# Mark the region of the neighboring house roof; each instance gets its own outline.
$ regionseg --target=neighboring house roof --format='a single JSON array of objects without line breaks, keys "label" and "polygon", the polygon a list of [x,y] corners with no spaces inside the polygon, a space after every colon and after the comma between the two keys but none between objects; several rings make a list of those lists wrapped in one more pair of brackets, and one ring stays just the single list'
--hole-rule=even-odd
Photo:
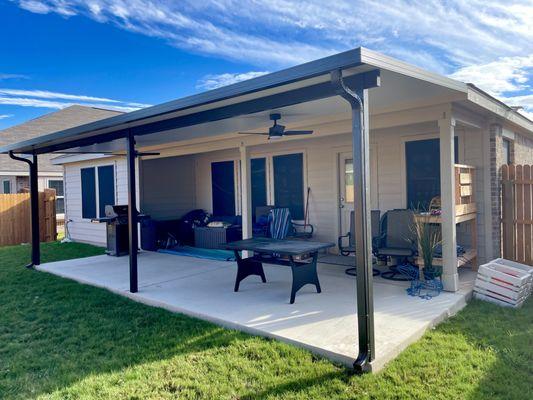
[{"label": "neighboring house roof", "polygon": [[[136,136],[137,145],[141,147],[148,144],[143,143],[143,135],[174,131],[180,141],[208,134],[209,129],[201,129],[199,133],[191,127],[205,123],[223,120],[233,116],[254,113],[269,108],[269,99],[285,97],[285,103],[289,104],[292,98],[299,91],[326,90],[331,92],[330,73],[335,70],[342,70],[346,77],[380,70],[384,81],[384,88],[390,87],[392,91],[380,99],[387,101],[395,101],[400,88],[413,83],[413,93],[420,88],[428,88],[429,95],[438,88],[442,92],[447,92],[456,99],[469,102],[478,106],[532,132],[533,124],[529,119],[512,110],[499,113],[494,106],[502,103],[492,98],[484,96],[466,84],[425,70],[379,53],[361,47],[356,49],[337,54],[259,77],[202,93],[77,127],[56,132],[45,137],[18,143],[14,145],[0,147],[0,153],[9,151],[45,153],[59,149],[74,148],[80,146],[87,151],[96,152],[109,152],[114,150],[109,146],[100,145],[106,142],[110,143],[131,134]],[[235,124],[236,130],[242,130],[242,125]],[[388,84],[396,79],[397,86]],[[170,142],[171,137],[167,136],[166,141]],[[247,105],[246,111],[241,105]]]},{"label": "neighboring house roof", "polygon": [[[70,128],[122,114],[122,112],[79,105],[74,105],[55,112],[50,113],[23,123],[0,131],[0,146],[7,145],[13,143],[32,139],[58,131]],[[28,172],[28,167],[25,163],[13,161],[7,154],[0,154],[0,172]],[[50,159],[58,155],[50,154],[39,156],[39,174],[44,174],[47,172],[61,172],[63,167],[51,164]]]}]

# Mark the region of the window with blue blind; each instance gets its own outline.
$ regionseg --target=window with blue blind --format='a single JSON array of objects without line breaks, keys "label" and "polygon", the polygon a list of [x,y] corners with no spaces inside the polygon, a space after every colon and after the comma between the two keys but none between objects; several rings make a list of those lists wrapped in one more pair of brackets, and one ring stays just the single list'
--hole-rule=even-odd
[{"label": "window with blue blind", "polygon": [[224,161],[222,162],[213,162],[211,165],[212,189],[212,194],[213,216],[235,216],[235,194],[234,161]]},{"label": "window with blue blind", "polygon": [[252,201],[252,217],[254,221],[256,216],[255,213],[256,207],[263,206],[267,206],[267,189],[266,166],[266,158],[256,158],[251,160],[251,179]]},{"label": "window with blue blind", "polygon": [[275,206],[280,208],[285,207],[289,207],[293,220],[304,220],[304,189],[303,166],[303,153],[294,153],[296,154],[279,155],[273,157],[274,193]]},{"label": "window with blue blind", "polygon": [[82,206],[82,218],[90,219],[91,218],[96,218],[96,188],[95,167],[89,168],[81,168],[81,184]]},{"label": "window with blue blind", "polygon": [[114,166],[99,166],[98,169],[98,180],[99,214],[100,218],[105,216],[105,205],[115,205],[115,196],[114,173]]},{"label": "window with blue blind", "polygon": [[114,166],[104,166],[85,168],[81,168],[82,214],[82,218],[88,219],[105,216],[105,205],[115,205]]},{"label": "window with blue blind", "polygon": [[[427,210],[432,199],[436,196],[440,196],[440,143],[439,139],[431,139],[427,140],[420,140],[405,142],[406,173],[407,177],[407,204],[409,208],[414,209]],[[458,162],[458,138],[455,136],[455,162]]]}]

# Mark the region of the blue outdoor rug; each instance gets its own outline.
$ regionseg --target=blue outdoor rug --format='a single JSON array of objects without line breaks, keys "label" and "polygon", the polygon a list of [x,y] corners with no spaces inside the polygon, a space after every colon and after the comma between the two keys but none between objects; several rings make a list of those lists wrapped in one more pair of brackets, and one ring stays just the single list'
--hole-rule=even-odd
[{"label": "blue outdoor rug", "polygon": [[190,246],[177,246],[170,249],[160,249],[156,251],[162,253],[193,257],[198,258],[221,261],[236,261],[233,251],[227,250],[214,249],[198,248]]}]

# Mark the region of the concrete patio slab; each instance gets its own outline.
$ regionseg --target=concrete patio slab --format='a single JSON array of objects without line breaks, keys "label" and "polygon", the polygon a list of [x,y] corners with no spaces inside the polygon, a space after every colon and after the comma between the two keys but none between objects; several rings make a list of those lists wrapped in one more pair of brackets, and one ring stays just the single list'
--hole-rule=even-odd
[{"label": "concrete patio slab", "polygon": [[[139,256],[139,292],[134,294],[128,292],[128,257],[118,257],[100,256],[43,264],[38,269],[83,283],[101,287],[143,303],[190,315],[231,328],[278,339],[298,345],[338,362],[351,366],[357,355],[357,331],[355,279],[344,274],[344,268],[337,265],[319,264],[322,293],[318,295],[313,286],[307,285],[298,292],[295,304],[289,304],[291,277],[290,269],[283,266],[265,265],[267,284],[262,283],[259,277],[250,277],[244,280],[238,293],[232,292],[237,267],[234,262],[208,260],[160,253],[142,252]],[[378,370],[431,327],[463,308],[471,293],[474,274],[469,269],[461,272],[462,289],[456,293],[444,293],[430,300],[410,297],[405,293],[406,283],[390,282],[376,277],[374,285],[376,358],[372,366],[373,370]]]}]

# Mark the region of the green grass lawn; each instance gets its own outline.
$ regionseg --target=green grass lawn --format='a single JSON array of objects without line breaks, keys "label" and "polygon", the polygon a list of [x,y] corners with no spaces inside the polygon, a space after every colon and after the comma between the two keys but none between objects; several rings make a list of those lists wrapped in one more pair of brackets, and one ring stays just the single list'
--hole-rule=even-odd
[{"label": "green grass lawn", "polygon": [[[510,310],[474,301],[455,317],[428,333],[380,372],[372,375],[354,376],[348,370],[293,346],[221,328],[209,323],[139,304],[101,289],[82,285],[52,275],[22,268],[29,261],[29,246],[0,247],[0,399],[250,399],[254,398],[307,399],[533,399],[533,302],[529,301],[521,310]],[[42,246],[43,262],[101,254],[102,250],[88,245],[51,243]]]}]

